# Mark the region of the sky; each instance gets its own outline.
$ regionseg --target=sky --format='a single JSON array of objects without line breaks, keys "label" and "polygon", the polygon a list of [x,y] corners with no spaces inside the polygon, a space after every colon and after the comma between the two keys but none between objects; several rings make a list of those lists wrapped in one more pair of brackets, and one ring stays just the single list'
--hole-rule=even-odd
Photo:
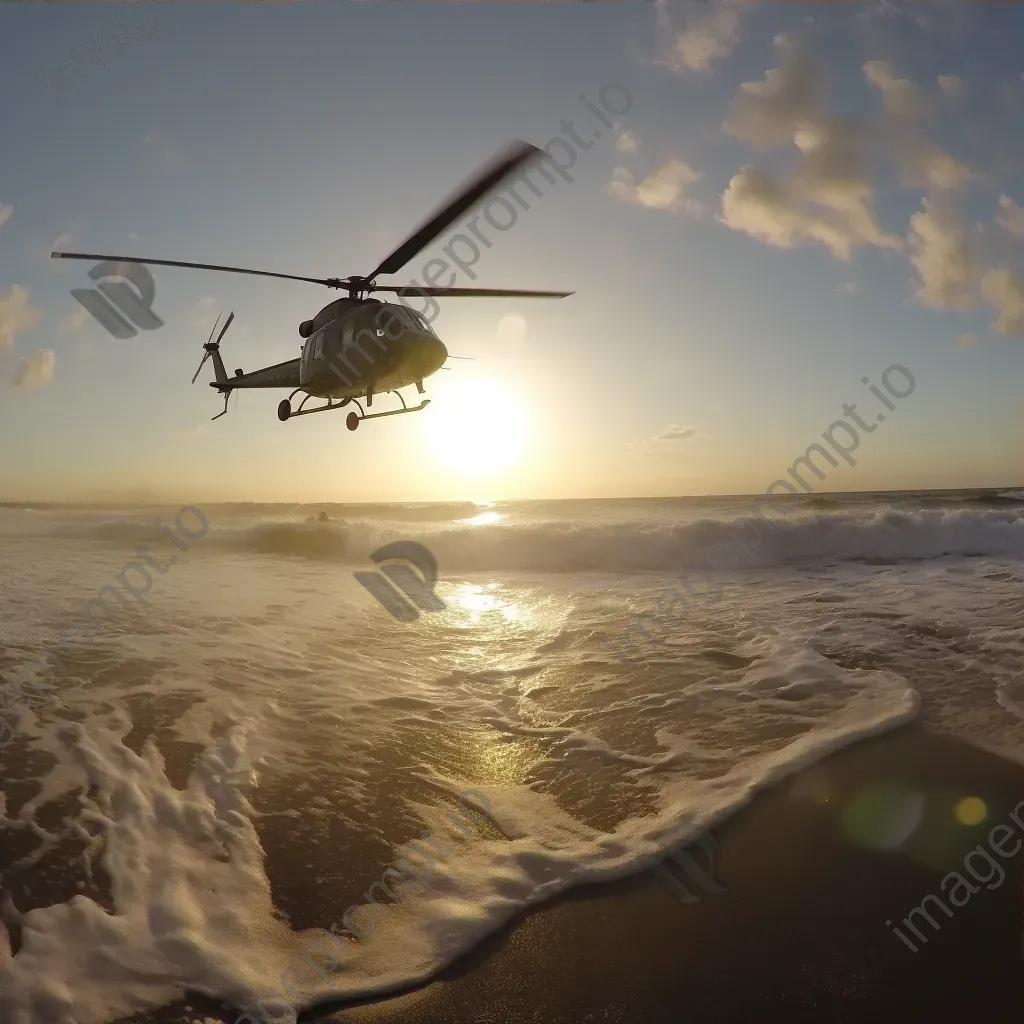
[{"label": "sky", "polygon": [[[827,432],[851,448],[850,434],[830,427],[851,403],[870,426],[817,490],[1015,486],[1024,468],[1022,69],[1024,6],[1009,3],[871,0],[838,4],[744,2],[193,4],[147,0],[131,5],[0,3],[0,500],[408,501],[761,493]],[[236,312],[222,346],[227,368],[255,369],[300,355],[297,325],[339,294],[313,284],[154,266],[156,329],[116,340],[70,294],[91,285],[88,262],[48,259],[51,249],[235,265],[316,277],[366,274],[504,143],[520,138],[549,149],[567,172],[530,202],[454,284],[573,291],[565,300],[443,299],[433,326],[457,361],[425,382],[430,408],[345,429],[344,412],[279,422],[276,391],[241,392],[223,419],[209,366],[190,384],[215,316]],[[894,363],[911,372],[913,391],[885,407],[871,391]],[[391,282],[415,280],[463,227],[457,223]],[[61,76],[58,69],[80,45],[101,55]],[[899,369],[886,378],[899,393],[909,386]],[[558,134],[590,145],[548,144]]]}]

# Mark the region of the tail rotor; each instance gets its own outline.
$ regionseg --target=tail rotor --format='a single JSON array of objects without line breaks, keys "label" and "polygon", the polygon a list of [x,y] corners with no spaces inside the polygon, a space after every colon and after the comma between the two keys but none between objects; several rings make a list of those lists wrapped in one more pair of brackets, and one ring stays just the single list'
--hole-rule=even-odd
[{"label": "tail rotor", "polygon": [[216,329],[219,324],[220,315],[219,313],[216,320],[207,343],[204,344],[204,354],[197,370],[191,381],[194,384],[198,377],[210,354],[210,346]]},{"label": "tail rotor", "polygon": [[204,355],[195,374],[191,380],[194,385],[207,359],[213,354],[216,374],[218,382],[228,379],[219,358],[219,345],[234,317],[233,311],[228,317],[215,342],[212,340],[220,319],[220,314],[216,320],[207,343],[204,343]]},{"label": "tail rotor", "polygon": [[228,376],[219,349],[220,343],[234,318],[233,311],[228,317],[214,342],[213,338],[220,320],[219,314],[211,332],[210,337],[204,345],[204,355],[192,380],[194,385],[207,359],[212,357],[215,373],[215,380],[211,382],[211,386],[217,389],[224,397],[224,411],[212,419],[216,419],[226,414],[228,407],[228,402],[235,387]]}]

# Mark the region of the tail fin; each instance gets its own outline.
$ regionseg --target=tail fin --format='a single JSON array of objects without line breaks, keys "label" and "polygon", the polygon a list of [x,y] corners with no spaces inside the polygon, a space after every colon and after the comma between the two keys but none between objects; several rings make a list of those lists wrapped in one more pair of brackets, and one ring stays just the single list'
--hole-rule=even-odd
[{"label": "tail fin", "polygon": [[219,351],[219,345],[234,316],[233,311],[228,317],[215,343],[212,339],[220,319],[219,314],[210,335],[210,339],[203,345],[205,352],[191,383],[196,381],[207,359],[212,356],[215,373],[215,381],[217,385],[226,385],[230,382]]}]

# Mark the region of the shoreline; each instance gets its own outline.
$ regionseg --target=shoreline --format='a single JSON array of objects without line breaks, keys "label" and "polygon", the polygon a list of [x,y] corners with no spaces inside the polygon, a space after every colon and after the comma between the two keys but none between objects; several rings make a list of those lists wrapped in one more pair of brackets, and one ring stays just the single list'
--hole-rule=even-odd
[{"label": "shoreline", "polygon": [[[750,803],[713,828],[718,847],[715,891],[690,887],[698,899],[682,903],[653,870],[609,883],[581,886],[519,915],[425,984],[399,994],[348,1003],[323,1004],[300,1015],[300,1021],[339,1024],[682,1024],[746,1024],[766,1016],[799,1024],[971,1019],[1009,1020],[1024,1017],[1024,961],[1022,957],[1022,850],[1000,862],[1006,876],[1000,885],[983,885],[950,917],[937,913],[925,897],[946,891],[939,886],[1000,825],[1013,825],[1012,811],[1024,820],[1024,766],[910,722],[835,752],[756,795]],[[233,1024],[241,1013],[193,995],[152,1015],[134,1015],[122,1024],[182,1024],[198,1016]],[[916,914],[912,922],[928,931],[915,953],[885,923],[906,929],[903,919],[924,901],[940,924],[933,933]],[[956,821],[957,806],[972,798],[983,800],[986,817],[975,826]]]},{"label": "shoreline", "polygon": [[[603,885],[582,887],[520,916],[420,989],[390,998],[309,1012],[304,1019],[349,1024],[466,1024],[473,1021],[604,1022],[733,1022],[746,1024],[768,1011],[795,1024],[865,1020],[902,1022],[930,1019],[1020,1019],[1024,1011],[1021,852],[1004,861],[1005,881],[994,892],[983,887],[913,953],[887,927],[939,889],[948,871],[963,870],[963,858],[1024,802],[1024,766],[910,724],[839,750],[762,793],[715,830],[721,853],[716,876],[728,891],[682,905],[650,873]],[[924,797],[923,819],[896,852],[870,849],[872,794],[901,790]],[[974,796],[986,802],[987,818],[974,827],[956,822],[952,812],[961,799]]]}]

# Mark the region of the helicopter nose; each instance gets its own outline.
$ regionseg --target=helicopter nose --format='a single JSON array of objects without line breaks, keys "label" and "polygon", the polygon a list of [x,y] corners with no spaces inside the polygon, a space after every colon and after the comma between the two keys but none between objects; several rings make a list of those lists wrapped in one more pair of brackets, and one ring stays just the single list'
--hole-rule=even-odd
[{"label": "helicopter nose", "polygon": [[434,373],[443,366],[448,357],[447,349],[439,339],[433,336],[422,334],[417,339],[420,356],[420,367],[425,376]]},{"label": "helicopter nose", "polygon": [[416,374],[421,378],[430,376],[441,368],[448,358],[448,353],[444,344],[435,335],[416,331],[406,336],[405,345],[406,356],[409,360],[410,368],[415,367]]},{"label": "helicopter nose", "polygon": [[443,366],[448,357],[448,352],[445,345],[437,338],[433,339],[433,349],[431,354],[435,364],[435,370]]}]

